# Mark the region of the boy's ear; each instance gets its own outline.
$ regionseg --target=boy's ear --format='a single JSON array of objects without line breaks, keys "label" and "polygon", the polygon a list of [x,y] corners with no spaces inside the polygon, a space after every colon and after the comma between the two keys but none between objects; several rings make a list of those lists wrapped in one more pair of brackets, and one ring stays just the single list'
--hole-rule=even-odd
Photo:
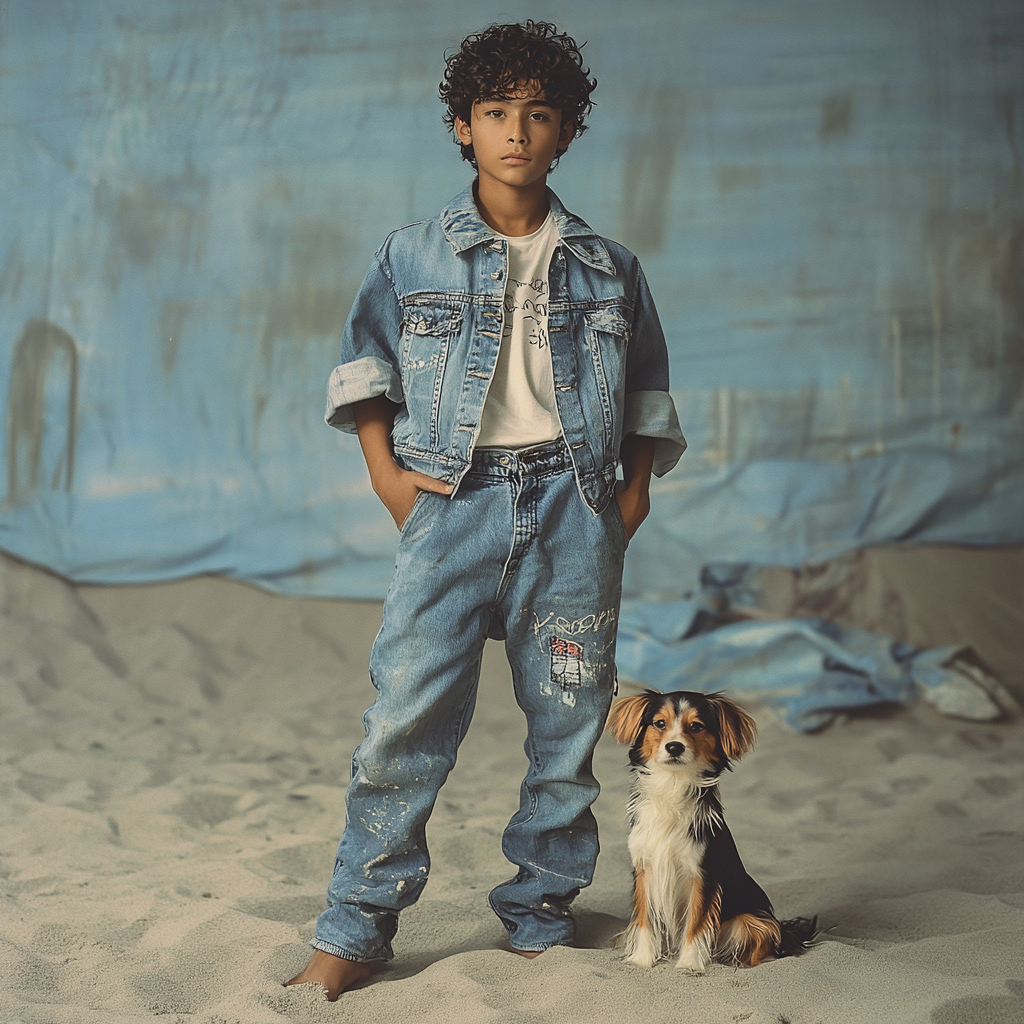
[{"label": "boy's ear", "polygon": [[575,136],[576,128],[575,121],[568,119],[561,124],[558,146],[556,150],[556,156],[561,157],[567,150]]},{"label": "boy's ear", "polygon": [[463,145],[467,145],[471,144],[471,132],[470,125],[457,115],[454,123],[456,136]]}]

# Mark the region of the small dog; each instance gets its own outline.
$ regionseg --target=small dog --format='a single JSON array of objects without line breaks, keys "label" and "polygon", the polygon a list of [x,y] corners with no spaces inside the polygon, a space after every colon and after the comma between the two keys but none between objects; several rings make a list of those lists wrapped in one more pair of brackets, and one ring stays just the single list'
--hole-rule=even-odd
[{"label": "small dog", "polygon": [[751,967],[770,959],[805,952],[817,935],[816,918],[779,922],[764,891],[745,871],[732,836],[724,821],[717,783],[723,771],[752,748],[756,734],[755,722],[739,705],[721,695],[682,691],[663,693],[649,690],[613,703],[607,727],[619,742],[629,744],[634,788],[627,808],[630,819],[629,849],[634,871],[633,917],[625,933],[626,961],[648,968],[678,949],[677,968],[703,974],[713,959]]}]

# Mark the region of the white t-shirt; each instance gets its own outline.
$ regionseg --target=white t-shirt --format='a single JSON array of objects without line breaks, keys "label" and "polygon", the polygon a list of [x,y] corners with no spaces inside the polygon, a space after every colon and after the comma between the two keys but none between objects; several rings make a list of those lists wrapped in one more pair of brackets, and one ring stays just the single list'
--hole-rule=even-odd
[{"label": "white t-shirt", "polygon": [[518,237],[498,236],[506,239],[508,254],[508,277],[506,284],[502,337],[495,369],[483,409],[477,445],[520,448],[555,439],[562,434],[556,408],[550,352],[548,345],[548,268],[559,239],[553,216],[549,213],[543,224],[530,235]]}]

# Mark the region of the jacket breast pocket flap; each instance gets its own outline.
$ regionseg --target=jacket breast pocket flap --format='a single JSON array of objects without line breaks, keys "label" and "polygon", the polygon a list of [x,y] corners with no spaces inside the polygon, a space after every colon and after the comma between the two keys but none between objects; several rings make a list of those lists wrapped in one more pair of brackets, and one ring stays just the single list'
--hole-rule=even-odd
[{"label": "jacket breast pocket flap", "polygon": [[459,329],[461,322],[461,312],[450,308],[438,307],[415,307],[407,311],[403,325],[406,333],[410,335],[442,337],[450,335]]},{"label": "jacket breast pocket flap", "polygon": [[609,308],[590,311],[585,314],[586,325],[589,330],[612,335],[621,340],[621,344],[627,344],[630,334],[630,324],[618,308]]}]

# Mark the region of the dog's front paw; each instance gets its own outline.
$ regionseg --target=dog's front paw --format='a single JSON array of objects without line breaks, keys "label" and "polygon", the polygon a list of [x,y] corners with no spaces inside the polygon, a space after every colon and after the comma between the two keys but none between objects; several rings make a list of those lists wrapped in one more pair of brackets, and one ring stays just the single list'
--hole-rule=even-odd
[{"label": "dog's front paw", "polygon": [[657,961],[657,957],[652,952],[646,951],[637,951],[623,958],[625,962],[644,968],[649,968],[654,966]]},{"label": "dog's front paw", "polygon": [[654,966],[660,956],[654,936],[650,929],[631,927],[627,933],[625,962],[646,968]]},{"label": "dog's front paw", "polygon": [[692,974],[702,975],[706,973],[708,965],[708,959],[700,945],[696,943],[683,945],[676,963],[676,968]]}]

